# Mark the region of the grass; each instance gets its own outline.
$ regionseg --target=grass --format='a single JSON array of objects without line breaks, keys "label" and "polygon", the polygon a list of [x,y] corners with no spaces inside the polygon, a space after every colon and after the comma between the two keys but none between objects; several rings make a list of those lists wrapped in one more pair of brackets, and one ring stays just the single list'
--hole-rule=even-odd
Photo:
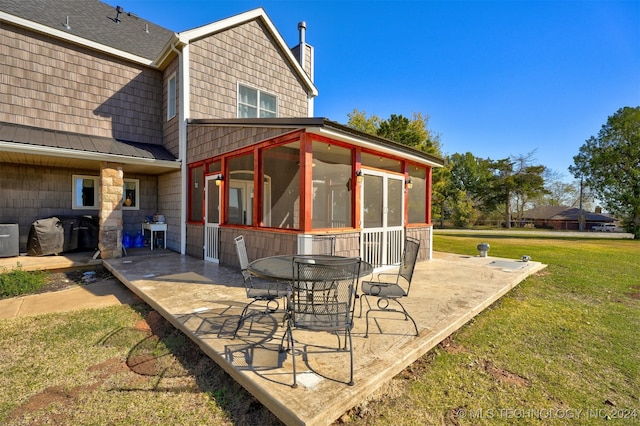
[{"label": "grass", "polygon": [[10,270],[6,268],[0,268],[0,298],[9,297],[14,297],[35,292],[41,288],[46,284],[46,273],[39,271],[34,272],[24,271],[19,262],[16,267]]},{"label": "grass", "polygon": [[164,424],[187,425],[277,424],[275,418],[208,358],[199,353],[197,346],[177,330],[169,326],[157,314],[152,322],[156,335],[139,324],[152,313],[146,305],[133,306],[123,305],[108,308],[38,316],[0,321],[0,425],[54,424],[59,425],[151,425]]},{"label": "grass", "polygon": [[[379,390],[374,396],[343,416],[343,420],[357,425],[490,424],[510,424],[519,418],[525,424],[569,424],[579,418],[581,424],[601,424],[604,418],[623,419],[619,424],[640,423],[640,293],[640,242],[631,240],[574,239],[532,236],[448,235],[440,233],[434,236],[434,249],[475,256],[477,244],[483,241],[490,243],[490,256],[517,258],[525,254],[550,266],[521,284]],[[14,425],[39,423],[72,424],[226,424],[231,425],[278,424],[259,403],[209,361],[190,356],[197,348],[183,349],[190,343],[175,333],[152,342],[133,327],[147,314],[142,307],[119,306],[111,308],[0,321],[0,423]],[[152,358],[162,374],[132,374],[126,362],[145,357]]]},{"label": "grass", "polygon": [[402,413],[403,423],[508,424],[520,416],[527,423],[568,421],[549,417],[579,416],[582,424],[599,424],[604,417],[640,421],[640,340],[637,333],[640,326],[639,242],[626,240],[586,240],[526,237],[438,235],[434,237],[434,249],[475,256],[477,244],[484,241],[491,245],[490,256],[517,258],[525,254],[548,265],[546,270],[528,279],[454,335],[448,346],[442,345],[423,359],[425,365],[408,380],[399,376],[400,396],[384,403],[377,418],[366,424],[394,424],[394,414]]}]

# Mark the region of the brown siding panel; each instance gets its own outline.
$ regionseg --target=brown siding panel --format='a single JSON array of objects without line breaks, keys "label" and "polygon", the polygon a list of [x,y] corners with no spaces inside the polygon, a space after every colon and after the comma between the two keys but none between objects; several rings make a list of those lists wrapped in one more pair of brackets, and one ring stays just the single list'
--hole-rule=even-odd
[{"label": "brown siding panel", "polygon": [[[163,97],[161,118],[163,125],[164,145],[171,153],[177,157],[179,157],[179,111],[180,107],[179,102],[180,90],[180,86],[179,82],[181,77],[178,69],[179,59],[176,57],[170,65],[164,70],[162,88]],[[168,99],[167,87],[169,78],[175,73],[176,77],[176,94],[177,98],[176,103],[176,116],[167,121]]]},{"label": "brown siding panel", "polygon": [[125,63],[114,58],[2,23],[0,23],[0,52],[11,52],[11,58],[4,55],[0,65],[2,80],[0,87],[0,121],[84,134],[109,137],[138,142],[161,143],[162,136],[160,122],[162,103],[161,72],[140,66]]},{"label": "brown siding panel", "polygon": [[235,118],[237,114],[237,84],[240,82],[278,96],[278,116],[283,117],[306,117],[308,113],[307,95],[303,83],[295,73],[292,67],[262,24],[256,20],[197,41],[192,44],[190,49],[191,69],[191,118]]},{"label": "brown siding panel", "polygon": [[[39,219],[62,215],[91,215],[97,218],[98,210],[72,210],[72,175],[77,174],[99,177],[99,173],[94,170],[83,170],[55,168],[50,170],[43,167],[0,163],[0,195],[0,223],[15,223],[19,224],[20,244],[20,251],[25,253],[29,230],[33,222]],[[157,180],[156,176],[140,175],[124,175],[125,178],[140,179],[140,210],[123,210],[123,230],[133,235],[139,230],[145,216],[154,213],[157,205]]]},{"label": "brown siding panel", "polygon": [[204,160],[238,149],[245,147],[295,131],[297,129],[279,128],[268,128],[252,127],[248,128],[234,127],[219,127],[203,125],[189,125],[187,131],[189,143],[187,157],[190,163]]},{"label": "brown siding panel", "polygon": [[175,172],[162,175],[158,177],[158,201],[157,212],[165,216],[167,226],[167,248],[175,251],[180,252],[181,207],[181,181],[179,172]]}]

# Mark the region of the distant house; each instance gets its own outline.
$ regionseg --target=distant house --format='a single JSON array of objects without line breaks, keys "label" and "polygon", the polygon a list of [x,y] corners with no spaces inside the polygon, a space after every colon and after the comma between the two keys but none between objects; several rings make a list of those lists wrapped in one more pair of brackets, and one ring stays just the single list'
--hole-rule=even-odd
[{"label": "distant house", "polygon": [[581,215],[584,215],[584,226],[583,230],[591,230],[593,226],[605,223],[615,223],[616,219],[600,212],[588,212],[575,207],[561,206],[546,206],[539,207],[525,211],[522,218],[524,222],[531,223],[536,227],[545,228],[549,228],[557,230],[572,230],[576,231],[580,229],[579,222]]},{"label": "distant house", "polygon": [[431,257],[431,168],[443,166],[443,160],[412,148],[345,127],[326,118],[314,118],[314,98],[319,94],[314,82],[314,49],[305,42],[306,24],[299,23],[300,41],[290,49],[264,10],[260,8],[176,34],[128,11],[94,0],[0,0],[0,223],[19,223],[21,251],[25,251],[30,225],[38,219],[62,215],[89,215],[99,220],[98,247],[103,258],[121,257],[123,233],[136,234],[147,217],[159,212],[168,227],[163,239],[168,249],[214,262],[236,263],[233,237],[244,234],[250,258],[276,254],[310,252],[310,238],[317,234],[336,234],[336,252],[345,255],[359,255],[377,265],[397,261],[406,234],[422,240],[421,259]]}]

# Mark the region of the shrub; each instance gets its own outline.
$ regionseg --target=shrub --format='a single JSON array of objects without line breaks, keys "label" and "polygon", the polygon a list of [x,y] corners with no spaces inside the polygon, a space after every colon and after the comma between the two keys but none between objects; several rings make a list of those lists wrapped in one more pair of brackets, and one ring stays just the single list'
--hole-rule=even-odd
[{"label": "shrub", "polygon": [[46,274],[41,271],[24,271],[20,263],[17,263],[17,267],[9,271],[5,268],[0,269],[0,297],[5,298],[18,296],[35,292],[44,286],[46,282],[45,280]]}]

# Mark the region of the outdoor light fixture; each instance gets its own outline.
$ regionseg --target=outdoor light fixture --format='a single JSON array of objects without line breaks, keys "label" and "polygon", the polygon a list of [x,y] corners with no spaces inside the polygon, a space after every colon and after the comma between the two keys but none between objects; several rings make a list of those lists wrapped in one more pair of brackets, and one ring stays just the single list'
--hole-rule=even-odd
[{"label": "outdoor light fixture", "polygon": [[413,186],[413,184],[411,178],[409,178],[406,182],[406,187],[407,189],[411,189]]},{"label": "outdoor light fixture", "polygon": [[219,174],[214,178],[216,186],[220,186],[224,179],[223,175],[221,174]]},{"label": "outdoor light fixture", "polygon": [[363,181],[363,174],[362,170],[358,170],[356,173],[356,179],[358,183],[362,183]]}]

